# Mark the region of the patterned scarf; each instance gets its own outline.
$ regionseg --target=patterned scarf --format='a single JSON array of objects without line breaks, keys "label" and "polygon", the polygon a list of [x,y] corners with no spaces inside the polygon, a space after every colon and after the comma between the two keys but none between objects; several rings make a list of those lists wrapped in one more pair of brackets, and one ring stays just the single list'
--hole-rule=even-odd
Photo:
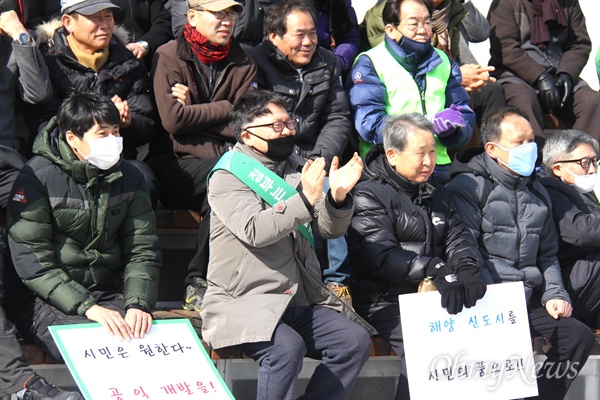
[{"label": "patterned scarf", "polygon": [[432,42],[434,46],[443,51],[452,57],[451,42],[448,29],[453,0],[444,0],[439,7],[434,10],[432,17],[433,26],[432,27],[433,32],[436,36]]},{"label": "patterned scarf", "polygon": [[545,45],[551,43],[550,27],[560,27],[565,28],[567,25],[565,14],[556,0],[532,0],[533,9],[534,9],[533,21],[531,21],[531,34],[530,39],[531,43],[543,49]]},{"label": "patterned scarf", "polygon": [[217,62],[225,58],[228,54],[230,50],[231,38],[227,45],[219,45],[211,42],[188,23],[184,26],[184,33],[183,31],[184,38],[189,44],[191,49],[204,64],[209,64]]}]

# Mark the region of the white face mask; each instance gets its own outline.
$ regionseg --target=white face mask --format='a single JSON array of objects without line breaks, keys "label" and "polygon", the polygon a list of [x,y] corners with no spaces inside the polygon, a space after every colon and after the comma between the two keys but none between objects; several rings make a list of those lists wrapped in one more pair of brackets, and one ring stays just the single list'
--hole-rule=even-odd
[{"label": "white face mask", "polygon": [[106,137],[92,140],[84,140],[89,144],[90,150],[90,154],[84,158],[93,165],[102,170],[107,170],[114,166],[119,161],[123,146],[123,138],[110,135]]},{"label": "white face mask", "polygon": [[595,173],[593,174],[577,175],[568,170],[564,165],[560,164],[568,173],[574,177],[574,182],[572,186],[580,193],[587,193],[593,190],[595,187],[597,179],[597,174]]}]

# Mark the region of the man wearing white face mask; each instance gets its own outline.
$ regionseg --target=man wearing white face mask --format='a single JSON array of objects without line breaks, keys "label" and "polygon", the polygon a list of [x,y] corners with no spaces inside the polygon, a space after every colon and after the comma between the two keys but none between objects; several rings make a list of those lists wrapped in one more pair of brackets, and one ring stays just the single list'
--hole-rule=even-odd
[{"label": "man wearing white face mask", "polygon": [[485,118],[480,133],[485,147],[466,150],[457,155],[450,170],[450,181],[446,187],[452,192],[459,215],[478,243],[485,265],[480,275],[489,283],[523,281],[527,302],[529,322],[532,336],[545,336],[553,347],[537,374],[539,394],[540,399],[563,399],[570,385],[586,362],[594,341],[592,330],[576,319],[570,317],[573,311],[571,298],[564,287],[557,255],[558,237],[552,216],[549,195],[541,184],[535,180],[534,171],[537,153],[532,127],[522,112],[512,107],[505,107]]},{"label": "man wearing white face mask", "polygon": [[9,198],[7,224],[10,246],[15,270],[29,291],[21,292],[22,312],[15,324],[20,333],[44,348],[60,361],[61,356],[48,330],[48,326],[91,322],[99,322],[110,335],[125,340],[142,337],[151,330],[152,318],[151,312],[156,302],[160,261],[156,231],[156,222],[144,178],[137,168],[121,158],[122,140],[119,134],[119,111],[109,98],[92,93],[76,93],[64,101],[58,113],[38,136],[34,144],[35,157],[30,160],[17,177]]},{"label": "man wearing white face mask", "polygon": [[560,238],[560,250],[558,254],[565,286],[573,301],[573,316],[579,319],[592,328],[600,329],[600,205],[593,191],[597,182],[599,143],[587,133],[575,130],[567,130],[554,135],[547,140],[543,149],[543,169],[540,181],[546,188],[552,200],[552,210]]}]

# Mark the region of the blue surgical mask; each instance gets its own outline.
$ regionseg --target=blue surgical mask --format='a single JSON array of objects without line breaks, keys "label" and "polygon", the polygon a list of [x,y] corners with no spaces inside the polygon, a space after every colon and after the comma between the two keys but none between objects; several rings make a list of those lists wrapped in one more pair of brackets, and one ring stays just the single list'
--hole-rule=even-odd
[{"label": "blue surgical mask", "polygon": [[504,163],[502,160],[498,159],[498,162],[504,165],[512,171],[521,176],[530,176],[535,168],[535,164],[538,155],[537,150],[537,144],[534,142],[528,143],[509,149],[505,148],[493,142],[492,143],[502,150],[506,151],[508,154],[508,163]]}]

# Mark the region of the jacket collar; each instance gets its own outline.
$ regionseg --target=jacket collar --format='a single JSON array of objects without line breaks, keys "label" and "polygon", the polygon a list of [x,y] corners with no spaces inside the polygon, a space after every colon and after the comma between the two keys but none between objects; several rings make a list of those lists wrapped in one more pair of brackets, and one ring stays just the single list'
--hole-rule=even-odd
[{"label": "jacket collar", "polygon": [[497,161],[492,159],[485,151],[482,156],[487,169],[492,177],[499,183],[508,188],[515,190],[519,190],[526,186],[528,183],[534,179],[535,172],[528,177],[524,177],[513,174],[501,167]]},{"label": "jacket collar", "polygon": [[304,163],[304,159],[296,154],[292,154],[286,161],[278,162],[274,161],[262,154],[256,152],[248,146],[242,143],[238,142],[234,147],[235,150],[240,152],[243,154],[256,160],[270,170],[276,173],[278,176],[283,177],[284,175],[293,171],[300,171]]},{"label": "jacket collar", "polygon": [[386,34],[384,34],[384,44],[389,53],[398,61],[404,69],[414,74],[418,72],[421,73],[426,73],[432,70],[443,62],[439,55],[431,45],[430,48],[426,55],[422,58],[420,63],[415,53],[408,54],[396,41],[392,39]]},{"label": "jacket collar", "polygon": [[491,158],[485,151],[483,147],[478,147],[461,151],[456,155],[449,172],[450,179],[461,173],[471,173],[477,176],[481,176],[489,180],[495,181],[512,190],[519,190],[535,180],[535,171],[528,177],[524,177],[512,174],[500,166],[497,161]]},{"label": "jacket collar", "polygon": [[[289,61],[286,55],[285,55],[267,38],[259,45],[273,64],[277,66],[279,70],[297,74],[298,69],[293,66]],[[320,48],[318,45],[309,64],[301,68],[302,73],[325,66],[326,62],[320,52]]]},{"label": "jacket collar", "polygon": [[[248,61],[248,57],[245,52],[244,52],[235,38],[231,42],[229,54],[222,60],[218,63],[227,63],[222,65],[238,64],[243,63]],[[176,39],[177,46],[176,47],[176,53],[182,60],[190,62],[201,62],[193,53],[187,41],[185,40],[182,29]]]},{"label": "jacket collar", "polygon": [[113,167],[106,171],[99,170],[98,168],[87,162],[81,161],[75,155],[63,136],[59,134],[56,116],[50,120],[46,126],[36,137],[33,147],[33,153],[47,159],[57,165],[77,183],[83,185],[87,188],[94,185],[100,178],[108,182],[110,182],[121,177],[120,161]]},{"label": "jacket collar", "polygon": [[408,180],[396,172],[394,168],[388,163],[382,144],[378,144],[371,149],[367,154],[365,158],[364,177],[379,181],[380,183],[390,185],[396,190],[402,192],[413,200],[430,198],[435,190],[435,188],[431,183],[427,182],[422,183],[418,182],[413,182]]},{"label": "jacket collar", "polygon": [[[90,68],[79,63],[74,54],[69,47],[65,34],[65,28],[60,26],[54,33],[52,41],[47,42],[47,50],[69,63],[80,68],[92,70]],[[114,34],[109,44],[109,54],[108,59],[104,65],[100,69],[100,71],[110,69],[116,65],[122,64],[125,60],[132,60],[136,62],[136,66],[139,61],[133,55],[117,37]]]}]

